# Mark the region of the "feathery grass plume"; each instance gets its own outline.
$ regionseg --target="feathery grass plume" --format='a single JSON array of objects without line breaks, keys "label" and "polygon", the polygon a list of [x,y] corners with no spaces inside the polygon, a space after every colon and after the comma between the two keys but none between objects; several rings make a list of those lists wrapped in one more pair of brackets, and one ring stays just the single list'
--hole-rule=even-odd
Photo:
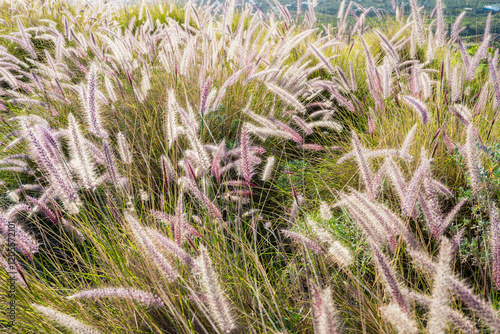
[{"label": "feathery grass plume", "polygon": [[[15,257],[9,256],[7,260],[0,253],[0,265],[4,267],[11,279],[15,281],[15,284],[18,284],[24,288],[28,289],[29,287],[26,280],[21,267]],[[5,240],[2,240],[1,244]]]},{"label": "feathery grass plume", "polygon": [[84,189],[92,189],[96,187],[97,183],[93,164],[82,133],[78,122],[71,112],[68,117],[68,122],[69,146],[72,158],[70,162],[71,165],[81,181]]},{"label": "feathery grass plume", "polygon": [[[465,333],[472,334],[476,334],[478,333],[473,322],[468,319],[460,312],[450,308],[447,308],[444,314],[442,315],[443,317],[451,320],[450,322],[455,328],[459,329]],[[427,308],[431,305],[432,300],[430,296],[424,295],[417,292],[411,291],[405,288],[405,295],[411,300]]]},{"label": "feathery grass plume", "polygon": [[273,156],[269,156],[267,159],[267,161],[264,170],[262,174],[262,181],[267,181],[271,178],[275,162],[275,157]]},{"label": "feathery grass plume", "polygon": [[201,276],[201,282],[210,312],[216,322],[224,333],[229,333],[236,329],[236,320],[232,310],[232,306],[229,300],[224,294],[215,272],[206,247],[201,245],[199,250],[200,254],[196,261],[196,266]]},{"label": "feathery grass plume", "polygon": [[179,277],[177,272],[158,250],[143,228],[132,213],[128,212],[125,212],[125,218],[129,224],[132,231],[138,243],[149,256],[157,266],[161,273],[163,273],[168,281],[173,281]]},{"label": "feathery grass plume", "polygon": [[221,184],[221,162],[226,153],[225,146],[226,146],[225,139],[223,139],[219,146],[217,148],[213,153],[212,155],[211,174],[216,178],[217,184]]},{"label": "feathery grass plume", "polygon": [[407,182],[403,174],[399,168],[389,156],[386,160],[387,166],[386,173],[392,186],[398,197],[400,204],[403,204],[406,197]]},{"label": "feathery grass plume", "polygon": [[222,215],[217,205],[212,202],[204,193],[200,191],[194,180],[187,177],[179,177],[179,183],[182,187],[182,188],[186,190],[194,196],[199,202],[201,204],[207,209],[208,213],[212,215],[213,217],[218,219],[222,219]]},{"label": "feathery grass plume", "polygon": [[450,34],[451,38],[450,39],[450,43],[452,43],[458,38],[459,34],[464,28],[460,29],[459,30],[460,24],[466,14],[466,12],[464,11],[457,17],[452,27],[451,33]]},{"label": "feathery grass plume", "polygon": [[410,148],[412,143],[414,139],[417,128],[417,124],[415,124],[408,133],[403,142],[399,151],[399,153],[402,159],[406,161],[411,161],[413,158],[410,153]]},{"label": "feathery grass plume", "polygon": [[435,58],[434,47],[434,41],[432,33],[432,31],[429,31],[428,41],[427,45],[426,56],[426,60],[427,62],[431,62]]},{"label": "feathery grass plume", "polygon": [[425,44],[424,33],[422,22],[422,19],[419,14],[417,0],[410,0],[411,10],[414,22],[415,22],[416,32],[418,44],[419,46],[423,46]]},{"label": "feathery grass plume", "polygon": [[497,290],[500,290],[500,225],[499,212],[496,204],[492,203],[490,206],[490,250],[491,254],[492,266],[491,274],[494,285]]},{"label": "feathery grass plume", "polygon": [[2,213],[0,213],[0,235],[4,237],[9,243],[13,243],[16,249],[32,260],[33,258],[32,254],[38,252],[38,243],[34,237],[27,232],[18,224],[8,220],[6,216]]},{"label": "feathery grass plume", "polygon": [[77,214],[79,211],[80,202],[73,183],[68,172],[61,162],[61,158],[58,151],[54,150],[52,143],[47,141],[46,137],[41,134],[37,125],[33,127],[27,127],[26,130],[30,142],[33,155],[36,161],[41,168],[47,172],[49,180],[57,195],[62,202],[66,210],[71,214]]},{"label": "feathery grass plume", "polygon": [[391,304],[384,306],[379,307],[383,319],[395,327],[398,333],[405,334],[414,334],[419,333],[415,323],[406,312],[402,311],[400,307],[396,303],[391,303]]},{"label": "feathery grass plume", "polygon": [[355,153],[358,166],[360,172],[367,192],[370,199],[373,199],[374,197],[373,176],[367,160],[365,156],[359,140],[357,135],[354,130],[352,133],[351,140],[353,147]]},{"label": "feathery grass plume", "polygon": [[467,128],[465,148],[466,161],[468,169],[470,182],[472,188],[475,194],[482,197],[481,192],[483,185],[480,174],[479,165],[479,155],[477,151],[476,142],[475,144],[476,133],[475,128],[471,122]]},{"label": "feathery grass plume", "polygon": [[177,121],[178,107],[177,101],[175,97],[175,93],[173,89],[169,89],[167,95],[168,93],[167,102],[167,107],[165,113],[165,123],[166,137],[168,144],[170,150],[180,134],[178,127]]},{"label": "feathery grass plume", "polygon": [[445,231],[451,223],[463,205],[468,201],[465,197],[464,199],[460,200],[448,214],[444,218],[441,223],[439,227],[439,230],[440,236],[444,234]]},{"label": "feathery grass plume", "polygon": [[132,300],[142,305],[149,307],[153,307],[157,308],[165,306],[164,305],[163,301],[158,297],[150,293],[143,291],[129,288],[112,287],[108,288],[103,288],[87,290],[81,291],[77,293],[67,297],[67,299],[87,299],[94,300],[104,298],[108,298],[125,299]]},{"label": "feathery grass plume", "polygon": [[338,241],[333,239],[329,232],[318,224],[315,220],[308,216],[307,215],[305,220],[307,225],[322,243],[327,245],[328,251],[327,255],[329,255],[332,260],[340,266],[345,267],[350,266],[353,262],[353,258],[349,250]]},{"label": "feathery grass plume", "polygon": [[106,76],[104,78],[106,89],[108,93],[108,97],[109,97],[111,101],[115,102],[118,100],[116,95],[112,84],[110,79]]},{"label": "feathery grass plume", "polygon": [[330,288],[327,288],[320,292],[320,288],[313,283],[311,283],[312,302],[314,319],[314,323],[315,333],[320,334],[340,334],[341,332],[338,323],[338,318],[337,313],[334,306]]},{"label": "feathery grass plume", "polygon": [[468,307],[471,310],[475,312],[477,316],[481,317],[490,330],[495,333],[500,333],[500,319],[496,310],[494,306],[485,302],[480,298],[464,283],[456,278],[452,278],[450,281],[450,288],[456,296],[462,300]]},{"label": "feathery grass plume", "polygon": [[427,124],[429,122],[429,118],[426,105],[422,102],[417,99],[413,98],[412,96],[404,95],[403,98],[412,108],[414,110],[418,112],[421,116],[423,124]]},{"label": "feathery grass plume", "polygon": [[452,275],[450,266],[452,259],[453,252],[451,244],[447,238],[443,238],[441,242],[441,247],[436,268],[434,274],[432,294],[429,312],[429,319],[427,323],[427,329],[429,333],[444,334],[446,329],[447,319],[442,317],[446,313],[449,296],[449,279]]},{"label": "feathery grass plume", "polygon": [[389,291],[393,301],[398,305],[402,312],[410,316],[410,309],[407,301],[400,287],[400,283],[398,282],[396,274],[386,258],[378,247],[372,241],[371,246],[376,262],[378,268]]},{"label": "feathery grass plume", "polygon": [[320,212],[321,218],[327,221],[331,220],[333,217],[333,216],[330,210],[330,206],[324,201],[321,201],[319,211],[320,209]]},{"label": "feathery grass plume", "polygon": [[283,89],[271,83],[266,83],[267,88],[273,93],[283,99],[283,101],[287,104],[296,108],[299,113],[303,113],[305,112],[305,108],[296,97]]},{"label": "feathery grass plume", "polygon": [[245,123],[242,128],[241,135],[241,158],[240,160],[243,177],[245,181],[250,182],[253,175],[253,167],[249,155],[250,155],[249,148],[250,145],[248,131]]},{"label": "feathery grass plume", "polygon": [[494,63],[492,59],[488,55],[488,61],[490,73],[490,80],[489,80],[493,86],[494,90],[495,98],[497,104],[500,104],[500,87],[499,78],[497,72],[497,68],[496,63]]},{"label": "feathery grass plume", "polygon": [[444,23],[445,25],[443,11],[442,0],[437,0],[436,3],[437,29],[436,27],[436,44],[441,47],[445,45],[445,41],[446,33]]},{"label": "feathery grass plume", "polygon": [[162,154],[161,157],[161,166],[164,185],[164,187],[168,187],[169,183],[176,182],[177,178],[177,176],[173,166],[170,160],[166,155]]},{"label": "feathery grass plume", "polygon": [[68,329],[73,333],[78,334],[99,334],[102,333],[90,326],[78,320],[73,317],[66,314],[58,311],[50,307],[44,306],[37,304],[31,304],[31,308],[32,307],[38,312],[42,314],[49,319],[63,326]]},{"label": "feathery grass plume", "polygon": [[194,262],[190,255],[180,246],[162,234],[155,230],[151,228],[146,228],[147,232],[153,239],[157,241],[157,244],[161,247],[165,249],[175,256],[181,261],[185,263],[190,268],[194,267]]},{"label": "feathery grass plume", "polygon": [[97,65],[93,62],[87,76],[87,91],[85,95],[84,108],[85,106],[85,114],[89,131],[96,135],[98,137],[103,139],[108,137],[108,135],[103,129],[103,127],[98,103],[96,99],[96,95],[98,88]]},{"label": "feathery grass plume", "polygon": [[422,187],[422,181],[430,172],[430,160],[424,157],[420,165],[414,173],[412,178],[408,184],[405,194],[405,199],[402,205],[402,210],[405,215],[412,216],[414,212],[415,204]]},{"label": "feathery grass plume", "polygon": [[122,161],[127,164],[131,164],[132,162],[132,156],[129,145],[124,134],[120,131],[117,135],[117,139],[118,147],[119,154]]},{"label": "feathery grass plume", "polygon": [[117,173],[118,168],[117,168],[115,159],[114,154],[111,147],[106,139],[103,139],[102,143],[105,160],[107,166],[107,170],[110,178],[114,185],[118,188],[122,185],[118,177],[119,176]]},{"label": "feathery grass plume", "polygon": [[294,242],[302,244],[304,247],[312,251],[316,254],[324,254],[324,253],[321,247],[312,240],[306,237],[299,233],[284,229],[280,231],[283,234],[287,237],[294,241]]}]

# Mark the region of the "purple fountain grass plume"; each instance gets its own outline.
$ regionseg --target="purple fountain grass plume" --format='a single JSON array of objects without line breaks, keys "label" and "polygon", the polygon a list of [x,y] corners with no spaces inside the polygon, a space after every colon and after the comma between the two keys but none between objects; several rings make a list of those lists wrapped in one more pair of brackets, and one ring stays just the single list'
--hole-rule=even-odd
[{"label": "purple fountain grass plume", "polygon": [[439,211],[439,207],[434,200],[423,194],[419,192],[418,199],[421,209],[430,232],[431,236],[437,240],[441,238],[440,228],[439,228],[442,223],[442,218]]},{"label": "purple fountain grass plume", "polygon": [[379,308],[383,319],[394,326],[398,333],[407,334],[415,334],[419,332],[414,321],[406,312],[402,311],[399,305],[393,303],[385,306],[382,306]]},{"label": "purple fountain grass plume", "polygon": [[26,256],[31,260],[33,259],[32,254],[38,252],[38,247],[39,245],[35,238],[23,229],[20,225],[8,220],[3,213],[0,213],[0,233],[7,241],[10,247],[15,247],[15,249],[19,251]]},{"label": "purple fountain grass plume", "polygon": [[353,149],[355,153],[358,166],[360,172],[369,198],[372,199],[374,198],[374,192],[373,194],[374,189],[372,181],[373,177],[372,172],[370,168],[356,133],[352,130],[351,142],[352,140]]},{"label": "purple fountain grass plume", "polygon": [[312,49],[314,53],[324,65],[330,74],[331,75],[333,75],[335,71],[334,70],[334,69],[329,62],[325,57],[320,50],[319,50],[312,44],[308,42],[308,46]]},{"label": "purple fountain grass plume", "polygon": [[139,244],[144,250],[149,257],[156,265],[160,271],[165,276],[168,281],[172,281],[176,280],[180,276],[177,272],[158,250],[153,242],[144,230],[132,213],[125,212],[125,217],[136,239]]},{"label": "purple fountain grass plume", "polygon": [[184,249],[174,242],[162,234],[155,230],[150,228],[146,228],[147,231],[151,238],[156,241],[159,246],[167,250],[181,261],[185,263],[190,268],[194,267],[194,263],[191,257]]},{"label": "purple fountain grass plume", "polygon": [[37,59],[37,54],[30,39],[29,38],[19,17],[17,17],[17,23],[19,31],[20,32],[22,37],[22,41],[20,44],[25,50],[29,52],[31,56],[35,59]]},{"label": "purple fountain grass plume", "polygon": [[412,178],[408,184],[407,189],[405,193],[405,199],[402,205],[402,210],[405,215],[412,216],[414,209],[416,201],[421,190],[422,185],[422,181],[430,172],[430,164],[431,160],[424,158],[419,166],[415,172]]},{"label": "purple fountain grass plume", "polygon": [[415,22],[416,32],[418,44],[419,46],[423,46],[425,44],[424,33],[422,22],[422,19],[419,14],[418,9],[418,5],[416,0],[410,0],[411,10],[414,22]]},{"label": "purple fountain grass plume", "polygon": [[75,299],[86,299],[95,300],[105,298],[128,299],[136,302],[147,307],[152,307],[159,308],[165,306],[162,300],[158,297],[150,293],[143,291],[130,288],[112,287],[108,288],[103,288],[87,290],[81,291],[66,298],[70,300]]},{"label": "purple fountain grass plume", "polygon": [[98,89],[97,66],[96,64],[92,64],[90,68],[89,72],[87,76],[87,85],[86,100],[84,103],[85,110],[85,114],[87,121],[89,131],[93,133],[98,137],[103,139],[108,137],[108,135],[103,129],[103,127],[100,113],[98,103],[96,99],[96,93]]},{"label": "purple fountain grass plume", "polygon": [[267,88],[274,94],[281,98],[285,103],[289,105],[294,107],[299,113],[303,113],[305,112],[305,108],[297,98],[283,89],[271,83],[266,83]]},{"label": "purple fountain grass plume", "polygon": [[475,106],[474,109],[472,117],[476,117],[482,110],[486,108],[486,104],[488,103],[489,90],[488,83],[484,83],[486,84],[481,88],[480,94],[479,92],[479,97]]},{"label": "purple fountain grass plume", "polygon": [[15,280],[15,284],[19,284],[21,286],[26,289],[29,289],[29,287],[22,271],[22,269],[18,262],[15,258],[9,257],[8,260],[4,260],[6,259],[0,254],[0,265],[3,266],[6,271],[9,275],[11,279]]},{"label": "purple fountain grass plume", "polygon": [[483,187],[483,183],[481,179],[479,167],[480,160],[475,141],[476,136],[476,132],[474,127],[472,123],[470,123],[467,129],[467,133],[465,147],[465,152],[470,181],[471,186],[475,194],[481,197],[481,191]]},{"label": "purple fountain grass plume", "polygon": [[413,97],[408,95],[404,95],[403,98],[412,108],[414,110],[418,112],[421,116],[423,124],[427,124],[429,122],[429,118],[428,114],[427,107],[424,103]]},{"label": "purple fountain grass plume", "polygon": [[108,95],[108,96],[111,100],[111,101],[115,102],[118,100],[116,95],[112,84],[110,80],[106,75],[104,79],[106,88]]},{"label": "purple fountain grass plume", "polygon": [[71,113],[68,117],[68,124],[69,146],[72,158],[70,164],[80,180],[81,180],[83,188],[88,189],[93,189],[96,185],[96,177],[93,164],[92,162],[86,146],[85,141],[78,122]]},{"label": "purple fountain grass plume", "polygon": [[388,236],[387,230],[383,229],[379,223],[370,213],[363,210],[361,204],[354,200],[353,196],[343,196],[340,198],[344,199],[339,204],[345,205],[350,215],[368,238],[372,240],[372,242],[383,245],[387,244]]},{"label": "purple fountain grass plume", "polygon": [[324,254],[324,253],[321,247],[313,241],[299,233],[284,229],[281,232],[281,233],[295,242],[301,244],[306,248],[312,251],[313,253],[318,254]]},{"label": "purple fountain grass plume", "polygon": [[177,122],[178,106],[177,101],[175,97],[175,93],[173,89],[168,90],[167,106],[165,114],[165,121],[166,137],[170,150],[177,139],[179,135],[178,127]]},{"label": "purple fountain grass plume", "polygon": [[312,135],[313,132],[312,129],[310,129],[308,125],[304,120],[299,117],[295,115],[292,116],[292,121],[299,126],[300,129],[307,135]]},{"label": "purple fountain grass plume", "polygon": [[226,144],[224,138],[218,148],[214,151],[212,158],[211,171],[211,173],[215,178],[216,176],[217,184],[221,184],[221,162],[226,153],[225,148]]},{"label": "purple fountain grass plume", "polygon": [[278,128],[290,134],[290,138],[294,141],[300,144],[302,144],[304,142],[304,138],[302,136],[289,126],[284,123],[274,119],[270,118],[273,123],[276,124],[277,128]]},{"label": "purple fountain grass plume", "polygon": [[465,284],[461,281],[455,278],[450,279],[450,288],[456,296],[462,300],[468,307],[470,309],[475,312],[477,316],[481,317],[490,330],[495,333],[500,332],[500,319],[494,306],[489,304],[482,300]]},{"label": "purple fountain grass plume", "polygon": [[408,133],[403,142],[399,151],[399,153],[402,159],[406,161],[411,161],[413,158],[410,153],[410,148],[413,142],[417,128],[417,124],[415,124]]},{"label": "purple fountain grass plume", "polygon": [[[462,300],[467,305],[470,310],[474,311],[477,315],[483,319],[488,327],[495,332],[500,332],[500,319],[497,314],[495,308],[481,299],[461,280],[453,276],[449,277],[449,288],[453,293],[456,296]],[[437,270],[436,264],[432,262],[424,252],[409,249],[409,253],[413,260],[416,261],[420,268],[429,273],[435,274]]]},{"label": "purple fountain grass plume", "polygon": [[461,65],[456,65],[455,67],[454,65],[452,72],[451,93],[451,102],[456,102],[460,100],[462,96],[463,88],[462,90],[463,82],[463,69],[459,66]]},{"label": "purple fountain grass plume", "polygon": [[491,57],[488,57],[489,68],[490,72],[490,80],[489,80],[492,84],[494,89],[495,99],[497,104],[500,104],[500,85],[498,80],[497,67],[496,63],[492,61]]},{"label": "purple fountain grass plume", "polygon": [[333,239],[328,231],[320,226],[319,224],[308,216],[306,218],[307,227],[308,225],[314,233],[322,243],[328,245],[328,250],[327,255],[337,264],[342,267],[347,267],[353,263],[353,258],[349,250],[345,247],[338,241]]},{"label": "purple fountain grass plume", "polygon": [[200,246],[200,254],[196,261],[196,266],[201,276],[201,282],[210,312],[216,322],[222,331],[228,334],[237,328],[236,321],[232,309],[232,305],[225,295],[219,283],[218,277],[215,272],[207,250],[205,246]]},{"label": "purple fountain grass plume", "polygon": [[117,188],[123,186],[122,182],[120,181],[119,176],[117,172],[118,168],[117,169],[115,158],[112,149],[105,138],[102,142],[104,155],[108,172],[112,182]]},{"label": "purple fountain grass plume", "polygon": [[189,192],[206,208],[210,215],[217,219],[222,219],[222,215],[217,205],[212,202],[204,193],[200,191],[194,180],[187,177],[180,177],[179,180],[180,185]]},{"label": "purple fountain grass plume", "polygon": [[132,156],[129,145],[124,134],[120,131],[117,135],[118,150],[120,157],[123,162],[127,164],[131,164],[132,162]]},{"label": "purple fountain grass plume", "polygon": [[[443,312],[445,312],[441,315],[445,318],[450,319],[450,323],[456,328],[459,329],[465,333],[472,334],[476,334],[478,333],[473,322],[468,319],[460,312],[453,309],[447,307]],[[421,305],[427,308],[431,305],[432,300],[429,296],[421,294],[417,292],[411,291],[405,288],[404,292],[408,299],[412,300]]]},{"label": "purple fountain grass plume", "polygon": [[333,217],[333,216],[330,209],[330,205],[323,201],[321,201],[319,210],[320,212],[321,218],[327,221],[331,220]]},{"label": "purple fountain grass plume", "polygon": [[30,304],[37,312],[42,314],[49,319],[63,326],[68,329],[73,333],[78,334],[99,334],[102,333],[90,326],[78,320],[73,317],[66,314],[58,311],[50,307],[44,306],[37,304]]},{"label": "purple fountain grass plume", "polygon": [[318,144],[301,144],[303,145],[299,145],[298,148],[306,150],[318,151],[322,151],[324,147]]},{"label": "purple fountain grass plume", "polygon": [[[489,36],[489,30],[487,33],[485,29],[485,36],[481,44],[477,50],[475,55],[470,60],[469,66],[466,71],[466,77],[469,81],[473,80],[475,76],[475,72],[481,60],[487,57],[488,55],[487,51],[489,46],[489,42],[491,38],[490,34]],[[491,15],[491,13],[489,17],[490,19]]]},{"label": "purple fountain grass plume", "polygon": [[436,44],[441,47],[445,45],[445,39],[446,35],[444,18],[443,11],[442,0],[437,0],[436,3],[437,29],[436,27]]},{"label": "purple fountain grass plume", "polygon": [[340,334],[341,332],[338,323],[338,316],[334,306],[333,300],[331,296],[331,291],[329,287],[320,292],[320,288],[311,282],[312,302],[314,318],[314,323],[315,333],[322,334]]},{"label": "purple fountain grass plume", "polygon": [[466,14],[466,12],[464,11],[456,18],[455,22],[452,27],[452,29],[450,35],[450,42],[452,43],[458,38],[460,31],[464,30],[462,29],[459,30],[460,24]]},{"label": "purple fountain grass plume", "polygon": [[249,160],[249,137],[247,128],[244,123],[242,128],[241,137],[241,160],[240,158],[242,172],[244,179],[248,182],[250,182],[253,175],[253,167]]},{"label": "purple fountain grass plume", "polygon": [[166,155],[161,155],[161,166],[164,185],[164,187],[168,187],[169,184],[177,181],[177,177],[176,173],[172,164]]},{"label": "purple fountain grass plume", "polygon": [[275,157],[273,156],[269,156],[267,159],[266,164],[264,170],[262,174],[262,181],[264,181],[265,182],[270,180],[274,167],[275,161]]},{"label": "purple fountain grass plume", "polygon": [[349,62],[350,80],[350,86],[352,91],[355,92],[357,91],[357,87],[356,74],[355,74],[352,62]]},{"label": "purple fountain grass plume", "polygon": [[344,106],[349,110],[354,113],[356,113],[356,111],[353,104],[349,101],[343,96],[336,91],[336,90],[332,88],[332,89],[329,90],[330,92],[337,102]]},{"label": "purple fountain grass plume", "polygon": [[500,225],[499,214],[498,209],[495,204],[490,204],[490,236],[489,240],[490,244],[490,249],[492,264],[491,274],[494,285],[497,290],[500,290]]},{"label": "purple fountain grass plume", "polygon": [[446,314],[447,306],[449,298],[449,280],[452,275],[450,266],[453,255],[452,247],[448,239],[443,238],[441,242],[441,247],[436,266],[436,270],[434,274],[431,301],[429,308],[429,319],[427,325],[427,329],[429,333],[444,334],[446,329],[447,318],[443,319],[443,314]]},{"label": "purple fountain grass plume", "polygon": [[179,246],[181,246],[182,238],[183,233],[182,228],[184,224],[183,217],[184,208],[183,205],[183,196],[182,191],[179,195],[176,211],[176,215],[174,220],[172,222],[172,230],[174,238],[175,243]]},{"label": "purple fountain grass plume", "polygon": [[395,50],[392,44],[383,33],[376,29],[374,29],[374,31],[381,41],[381,45],[386,52],[390,57],[392,57],[394,62],[397,63],[399,62],[399,56]]},{"label": "purple fountain grass plume", "polygon": [[401,310],[401,311],[410,316],[410,309],[407,301],[402,291],[401,292],[400,284],[398,280],[395,272],[384,255],[376,245],[373,242],[371,245],[378,269],[383,278],[385,284],[389,291],[392,298],[393,302],[397,304]]},{"label": "purple fountain grass plume", "polygon": [[339,132],[342,131],[342,125],[339,124],[339,123],[332,121],[315,121],[307,124],[307,125],[311,130],[314,128],[328,128]]},{"label": "purple fountain grass plume", "polygon": [[206,112],[206,108],[207,102],[210,86],[210,78],[207,78],[204,84],[201,92],[200,101],[200,113],[203,117],[204,116]]},{"label": "purple fountain grass plume", "polygon": [[460,202],[456,204],[452,210],[446,215],[442,221],[439,227],[439,235],[443,235],[445,231],[451,223],[464,204],[467,202],[467,198],[463,198]]},{"label": "purple fountain grass plume", "polygon": [[[59,223],[59,218],[57,214],[44,203],[40,201],[35,198],[28,196],[26,196],[26,200],[27,200],[38,207],[50,220],[51,221],[56,225],[60,224]],[[35,209],[32,210],[35,211]]]},{"label": "purple fountain grass plume", "polygon": [[26,129],[35,159],[40,167],[46,171],[53,187],[69,214],[75,214],[79,212],[80,202],[73,183],[68,174],[65,168],[61,163],[61,158],[57,156],[53,149],[49,149],[51,144],[46,142],[38,131],[38,128],[27,127]]}]

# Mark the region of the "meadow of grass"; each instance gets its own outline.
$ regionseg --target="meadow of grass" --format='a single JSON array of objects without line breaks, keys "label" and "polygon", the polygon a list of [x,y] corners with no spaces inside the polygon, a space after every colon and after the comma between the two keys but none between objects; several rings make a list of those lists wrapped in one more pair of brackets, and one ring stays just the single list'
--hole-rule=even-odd
[{"label": "meadow of grass", "polygon": [[432,14],[426,13],[412,0],[410,13],[397,9],[394,16],[351,2],[340,5],[336,26],[316,19],[313,1],[299,17],[277,4],[278,11],[264,14],[250,5],[177,3],[170,1],[112,3],[62,0],[4,0],[0,2],[0,220],[1,332],[12,333],[500,333],[500,280],[500,131],[497,122],[500,104],[499,50],[491,47],[490,16],[479,44],[468,48],[461,37],[463,15],[458,17],[449,31],[440,0]]}]

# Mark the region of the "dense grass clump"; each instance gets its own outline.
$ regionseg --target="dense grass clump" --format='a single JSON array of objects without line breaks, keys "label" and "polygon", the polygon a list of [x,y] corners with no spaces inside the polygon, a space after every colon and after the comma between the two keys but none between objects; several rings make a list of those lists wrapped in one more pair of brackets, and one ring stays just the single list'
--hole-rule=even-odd
[{"label": "dense grass clump", "polygon": [[500,154],[498,121],[500,98],[498,50],[492,49],[488,17],[482,42],[468,50],[460,37],[462,14],[447,32],[440,0],[430,17],[412,0],[409,16],[398,5],[395,18],[355,3],[341,2],[336,27],[316,20],[313,1],[305,13],[294,15],[277,3],[277,11],[265,14],[247,4],[237,8],[234,1],[213,5],[178,4],[168,1],[133,3],[25,0],[0,2],[0,228],[2,299],[7,306],[15,297],[15,321],[11,321],[8,307],[0,318],[0,328],[13,333],[253,333],[500,333],[498,311],[500,280]]}]

